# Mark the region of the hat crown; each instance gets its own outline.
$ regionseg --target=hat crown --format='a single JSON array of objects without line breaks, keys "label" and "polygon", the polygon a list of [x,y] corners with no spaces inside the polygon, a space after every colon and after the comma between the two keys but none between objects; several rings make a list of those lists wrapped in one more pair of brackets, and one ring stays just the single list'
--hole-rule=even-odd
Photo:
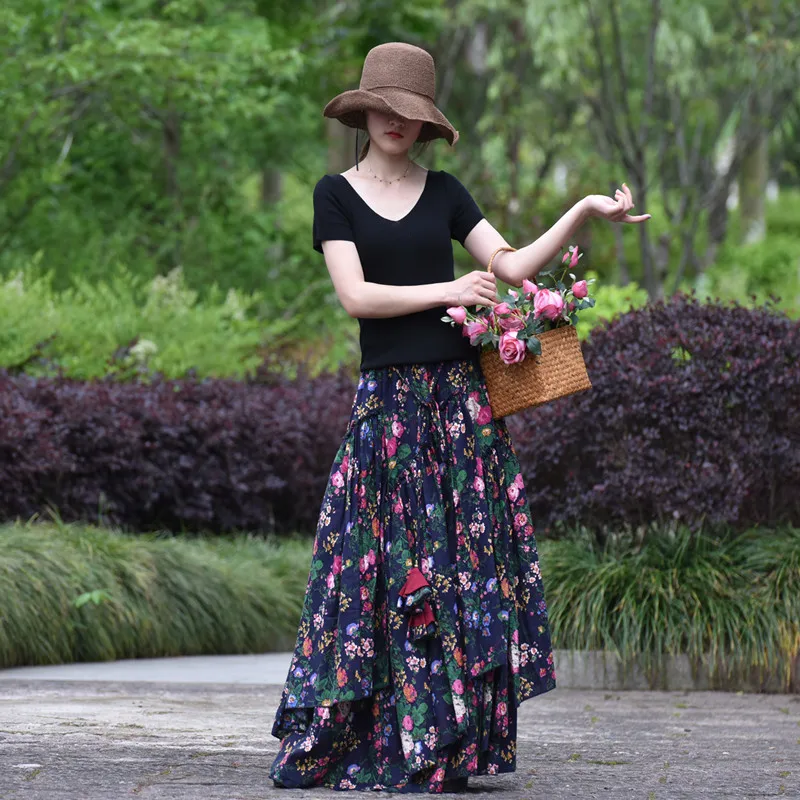
[{"label": "hat crown", "polygon": [[393,42],[379,45],[371,49],[365,58],[360,84],[361,90],[371,90],[385,87],[402,89],[423,95],[433,100],[435,96],[435,67],[433,58],[426,50],[406,43]]}]

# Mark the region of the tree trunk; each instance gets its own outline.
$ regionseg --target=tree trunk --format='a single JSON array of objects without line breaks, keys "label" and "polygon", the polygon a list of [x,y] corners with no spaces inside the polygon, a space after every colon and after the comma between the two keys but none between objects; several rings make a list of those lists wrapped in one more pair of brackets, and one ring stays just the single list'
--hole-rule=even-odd
[{"label": "tree trunk", "polygon": [[712,170],[706,170],[706,180],[712,182],[716,181],[714,189],[708,201],[708,212],[707,221],[708,243],[698,269],[696,277],[698,278],[715,262],[718,250],[727,235],[729,214],[727,205],[732,181],[733,170],[729,171],[726,179],[718,179],[716,173]]},{"label": "tree trunk", "polygon": [[[642,283],[648,294],[649,300],[654,301],[660,299],[663,294],[663,288],[656,273],[656,267],[653,246],[647,223],[637,225],[639,234],[641,259],[642,263]],[[642,175],[643,180],[634,195],[641,213],[647,213],[647,192],[643,187],[646,183],[643,170]]]},{"label": "tree trunk", "polygon": [[283,175],[281,171],[273,167],[262,169],[262,176],[261,195],[262,205],[266,206],[273,205],[279,202],[282,196],[283,182]]},{"label": "tree trunk", "polygon": [[168,196],[172,197],[180,204],[178,173],[178,163],[180,155],[181,139],[180,120],[173,106],[164,115],[163,128],[163,150],[166,178],[165,190]]},{"label": "tree trunk", "polygon": [[765,199],[768,176],[768,136],[762,126],[754,141],[744,154],[739,177],[739,191],[741,214],[741,244],[748,244],[763,240],[766,234]]},{"label": "tree trunk", "polygon": [[[336,119],[326,118],[326,130],[328,146],[327,168],[329,175],[343,172],[355,164],[355,145],[356,129],[344,125]],[[359,138],[361,142],[366,141],[366,134],[362,133]],[[359,150],[361,145],[359,142]]]},{"label": "tree trunk", "polygon": [[[613,226],[618,272],[617,279],[620,286],[627,286],[630,282],[630,273],[624,249],[624,243],[623,228],[622,224],[615,224]],[[608,195],[613,196],[618,185],[612,181],[609,185],[610,190]]]}]

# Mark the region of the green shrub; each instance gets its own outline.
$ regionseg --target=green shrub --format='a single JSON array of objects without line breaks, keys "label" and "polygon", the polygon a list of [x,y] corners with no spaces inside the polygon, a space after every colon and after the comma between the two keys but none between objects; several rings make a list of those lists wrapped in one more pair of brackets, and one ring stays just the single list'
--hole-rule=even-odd
[{"label": "green shrub", "polygon": [[196,292],[187,287],[180,270],[145,283],[141,278],[122,271],[97,284],[76,277],[74,287],[58,294],[52,289],[52,275],[31,279],[20,273],[0,283],[0,368],[21,369],[34,376],[53,374],[60,368],[67,377],[87,379],[114,373],[128,374],[145,367],[169,377],[183,376],[193,369],[201,376],[240,376],[262,361],[257,349],[263,340],[279,335],[286,322],[280,320],[269,325],[258,321],[253,310],[261,297],[230,290],[225,296],[214,286],[205,300],[199,300]]},{"label": "green shrub", "polygon": [[604,320],[610,321],[629,310],[645,306],[648,301],[647,291],[634,281],[625,286],[621,286],[602,282],[595,270],[586,270],[585,279],[596,279],[595,283],[589,285],[590,295],[596,299],[596,303],[594,307],[583,309],[580,313],[576,330],[578,336],[581,340],[590,338],[592,329]]},{"label": "green shrub", "polygon": [[698,286],[698,294],[701,298],[719,296],[722,300],[738,299],[744,304],[762,304],[771,294],[780,299],[775,305],[794,317],[800,316],[800,236],[796,225],[795,236],[784,233],[767,236],[764,241],[742,246],[727,245],[721,249],[717,263],[708,270]]}]

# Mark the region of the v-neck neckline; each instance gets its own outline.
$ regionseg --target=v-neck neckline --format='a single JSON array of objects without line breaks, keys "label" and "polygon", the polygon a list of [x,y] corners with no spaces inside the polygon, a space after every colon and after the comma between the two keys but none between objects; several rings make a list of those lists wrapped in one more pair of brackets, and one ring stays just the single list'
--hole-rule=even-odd
[{"label": "v-neck neckline", "polygon": [[392,219],[384,216],[371,207],[363,197],[343,174],[339,173],[339,175],[352,191],[369,211],[382,220],[389,223],[398,223],[403,221],[409,217],[417,208],[420,204],[427,190],[429,182],[429,178],[431,170],[429,168],[426,173],[425,180],[422,191],[412,207],[401,217],[397,219]]}]

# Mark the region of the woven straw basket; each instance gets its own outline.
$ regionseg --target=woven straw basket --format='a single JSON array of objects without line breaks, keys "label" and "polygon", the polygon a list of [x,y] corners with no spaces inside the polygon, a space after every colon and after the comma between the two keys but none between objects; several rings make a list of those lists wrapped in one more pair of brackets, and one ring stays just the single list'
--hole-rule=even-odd
[{"label": "woven straw basket", "polygon": [[[522,362],[515,364],[505,364],[496,349],[483,350],[479,355],[494,418],[508,416],[526,408],[537,406],[556,399],[590,389],[591,385],[574,325],[565,325],[537,335],[542,345],[542,353],[538,357],[528,351]],[[504,250],[513,251],[511,247],[501,247],[494,251],[489,261],[488,272],[492,272],[492,264],[497,253]]]}]

